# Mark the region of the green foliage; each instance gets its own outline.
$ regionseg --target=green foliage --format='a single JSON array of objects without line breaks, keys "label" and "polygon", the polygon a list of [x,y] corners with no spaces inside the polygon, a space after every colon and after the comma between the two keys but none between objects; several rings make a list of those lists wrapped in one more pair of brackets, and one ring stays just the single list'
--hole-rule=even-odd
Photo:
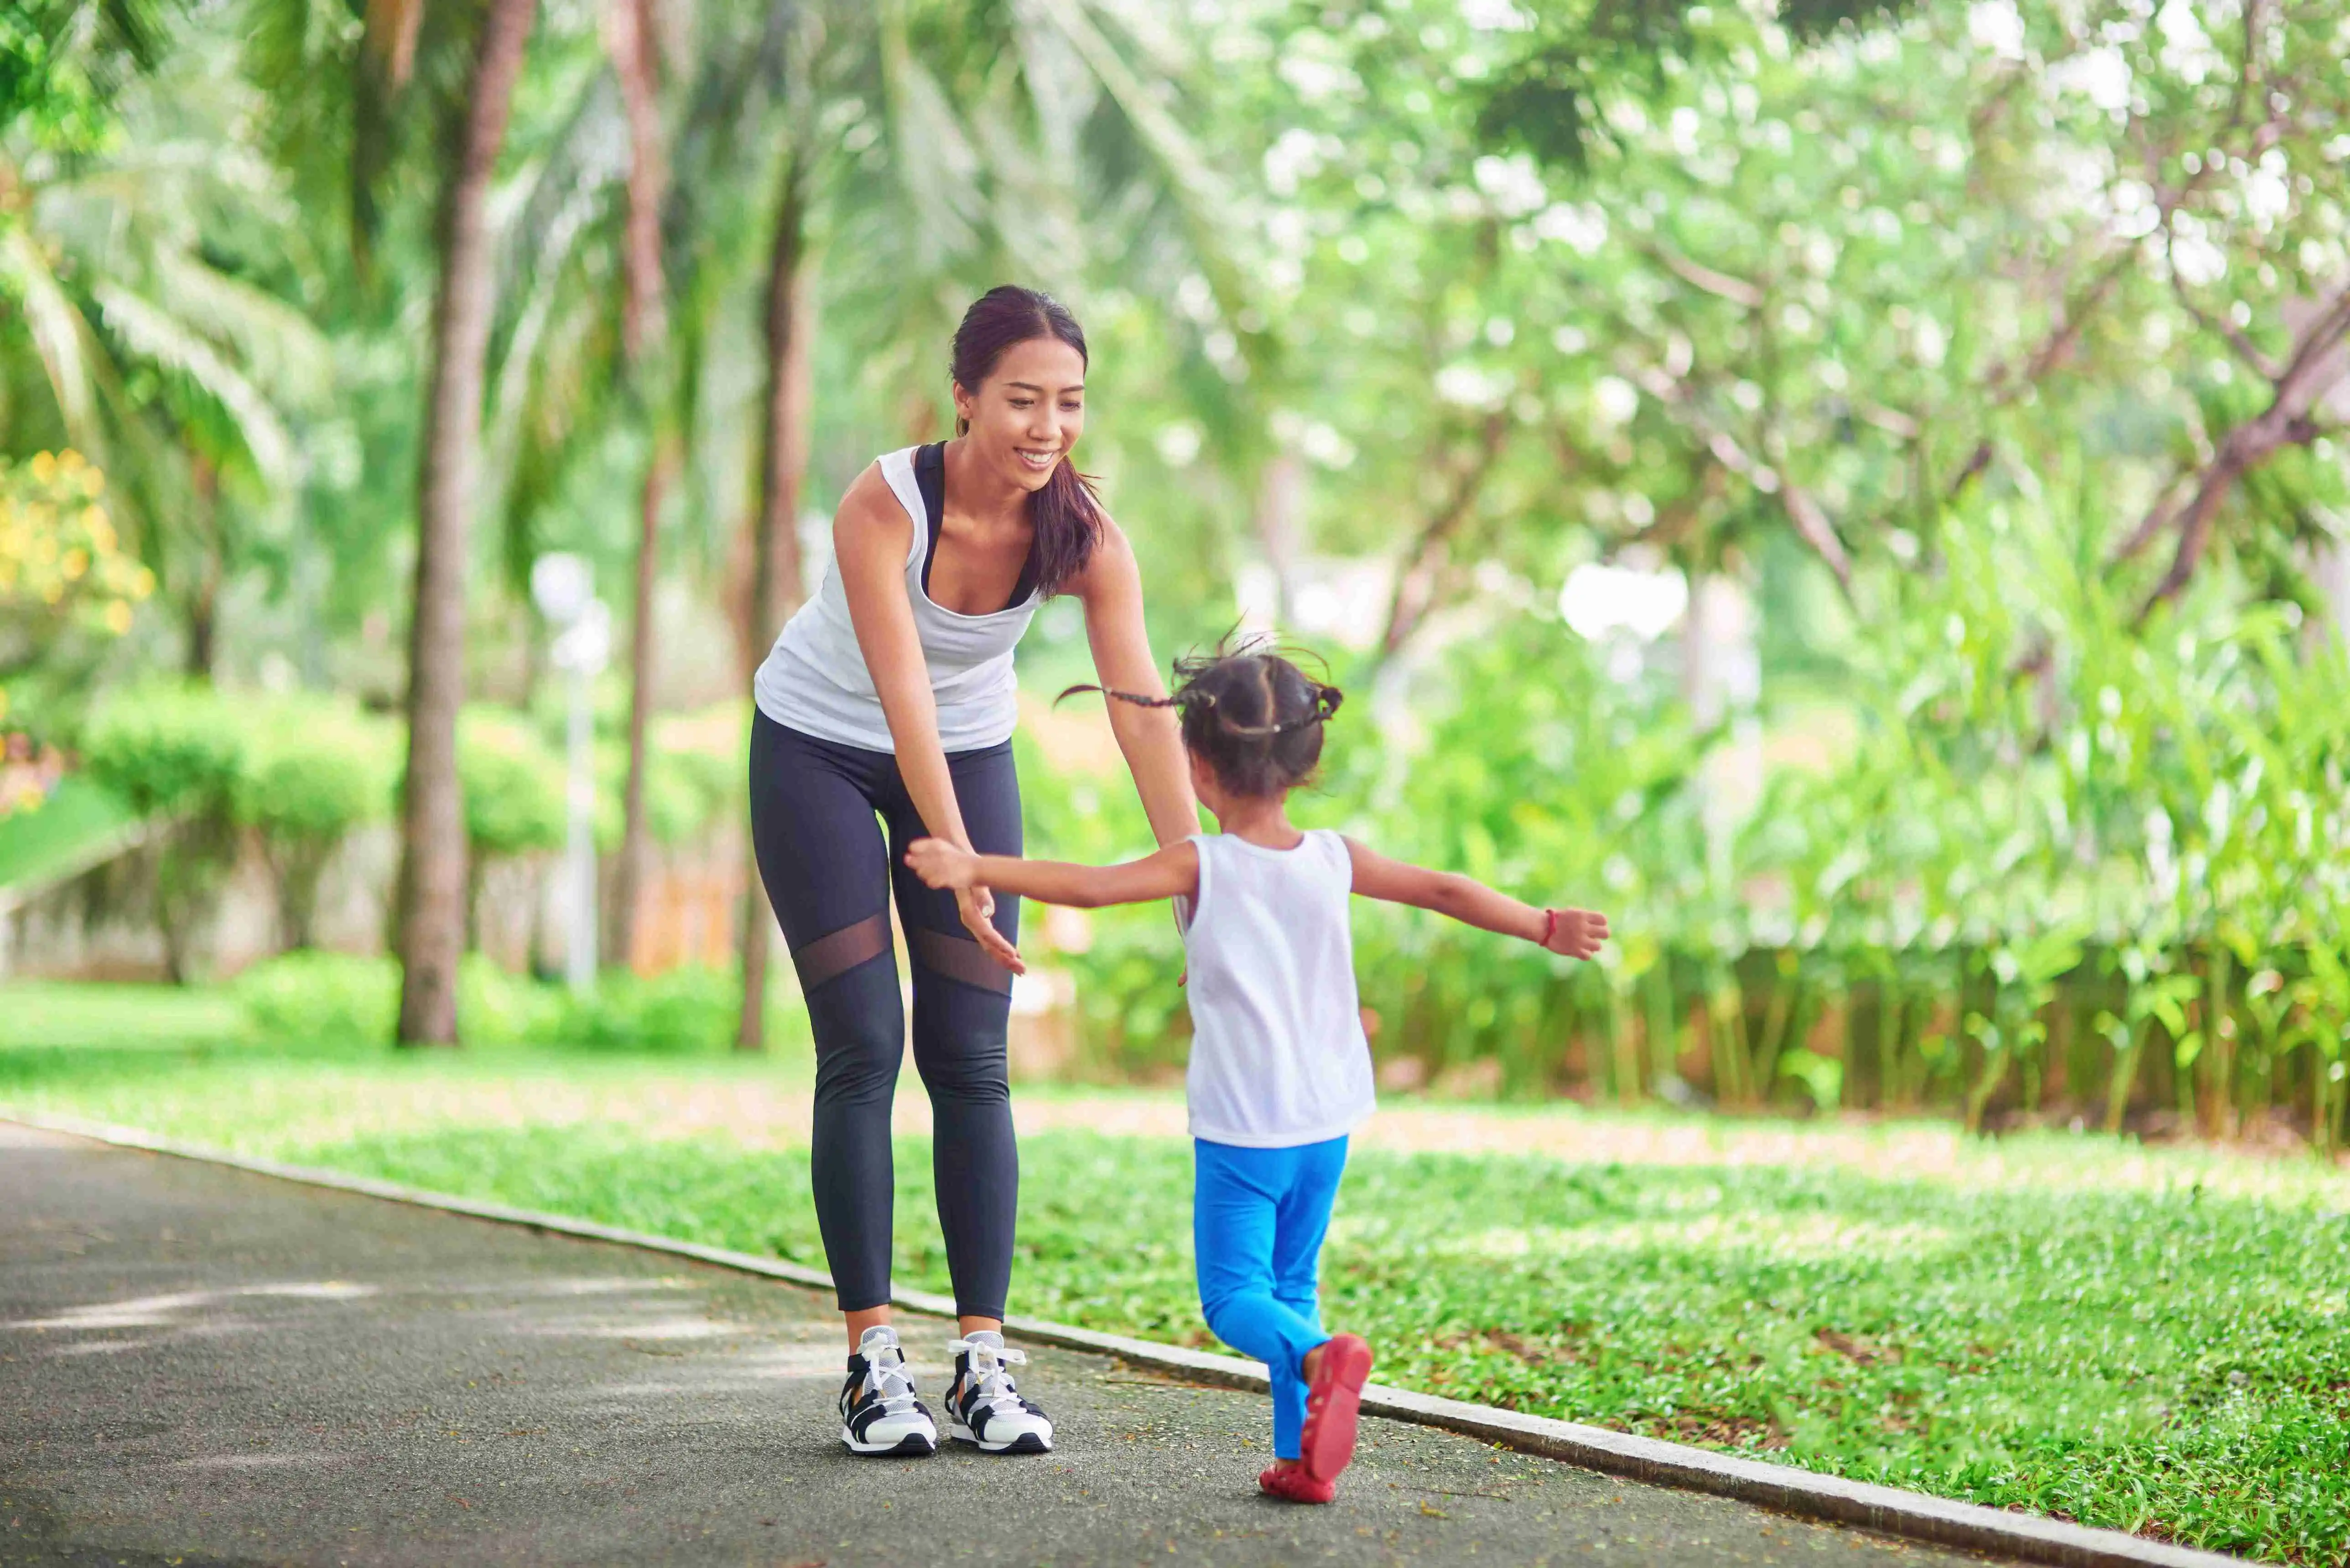
[{"label": "green foliage", "polygon": [[742,1005],[742,986],[738,976],[693,967],[681,967],[650,978],[621,971],[601,976],[594,992],[585,998],[568,998],[555,1031],[564,1044],[606,1050],[678,1052],[725,1050],[733,1040]]},{"label": "green foliage", "polygon": [[[262,961],[241,973],[230,987],[243,1012],[247,1034],[259,1042],[289,1046],[374,1049],[390,1045],[397,1012],[400,971],[392,958],[299,950]],[[493,1046],[551,1043],[566,1038],[567,1004],[551,987],[507,973],[476,952],[461,961],[458,983],[461,1033],[470,1045]]]},{"label": "green foliage", "polygon": [[60,453],[40,452],[20,464],[0,456],[0,725],[41,736],[43,710],[57,710],[79,694],[99,649],[130,628],[137,605],[152,592],[153,576],[127,552],[103,503],[105,476],[69,448]]},{"label": "green foliage", "polygon": [[509,713],[484,707],[467,709],[459,724],[458,762],[469,845],[474,860],[558,848],[565,840],[567,820],[563,766],[529,725]]},{"label": "green foliage", "polygon": [[84,765],[93,781],[118,797],[141,817],[226,817],[244,762],[243,727],[227,703],[207,685],[154,680],[115,694],[98,711],[78,736]]},{"label": "green foliage", "polygon": [[390,1043],[397,1012],[399,971],[393,960],[316,951],[296,951],[261,961],[240,973],[228,988],[241,1010],[247,1032],[257,1040],[284,1045],[333,1049],[380,1048]]},{"label": "green foliage", "polygon": [[[741,986],[736,977],[684,967],[650,978],[619,971],[604,975],[589,995],[580,998],[544,982],[506,973],[481,954],[468,954],[458,976],[461,1036],[472,1046],[563,1045],[609,1053],[719,1053],[731,1046],[741,1005]],[[388,1046],[396,1015],[400,977],[392,959],[304,950],[267,960],[245,971],[230,985],[251,1036],[257,1041],[311,1048]],[[789,1038],[795,1029],[779,1018],[780,1035]]]},{"label": "green foliage", "polygon": [[151,0],[17,0],[0,14],[0,138],[13,138],[37,148],[73,151],[98,146],[113,127],[109,104],[129,73],[151,67],[163,47],[161,13],[169,7]]},{"label": "green foliage", "polygon": [[311,945],[318,886],[327,863],[352,830],[385,817],[392,801],[399,738],[389,722],[363,715],[348,703],[300,696],[280,696],[244,705],[249,715],[243,766],[233,794],[235,819],[255,830],[276,875],[287,939],[296,948]]},{"label": "green foliage", "polygon": [[245,728],[246,760],[234,794],[236,817],[272,840],[288,843],[330,841],[388,815],[395,770],[395,733],[387,722],[364,716],[348,704],[316,698],[274,698],[258,704]]}]

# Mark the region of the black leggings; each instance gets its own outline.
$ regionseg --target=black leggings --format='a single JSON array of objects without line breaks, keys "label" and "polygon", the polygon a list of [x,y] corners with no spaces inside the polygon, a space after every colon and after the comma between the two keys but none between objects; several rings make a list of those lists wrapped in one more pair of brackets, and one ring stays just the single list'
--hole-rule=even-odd
[{"label": "black leggings", "polygon": [[[786,728],[760,713],[754,719],[749,776],[753,834],[762,879],[790,948],[808,1008],[816,1057],[812,1155],[814,1200],[840,1310],[853,1313],[889,1302],[893,1182],[890,1110],[907,1031],[886,908],[892,884],[913,962],[911,1045],[933,1109],[933,1169],[938,1211],[959,1314],[1001,1319],[1008,1293],[1019,1169],[1008,1091],[1006,1048],[1011,977],[962,929],[952,893],[926,888],[901,860],[908,844],[925,831],[891,755],[828,742]],[[1022,850],[1022,821],[1016,773],[1009,743],[948,756],[959,807],[976,851],[1017,856]],[[996,893],[994,925],[1016,942],[1017,898]],[[887,847],[875,814],[888,825]]]}]

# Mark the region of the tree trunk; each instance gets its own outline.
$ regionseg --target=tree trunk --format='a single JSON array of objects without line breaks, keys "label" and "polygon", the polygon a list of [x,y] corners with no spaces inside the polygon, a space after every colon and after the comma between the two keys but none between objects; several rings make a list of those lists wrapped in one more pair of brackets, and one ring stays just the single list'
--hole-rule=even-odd
[{"label": "tree trunk", "polygon": [[422,443],[418,546],[407,701],[410,735],[404,789],[402,861],[397,928],[403,974],[397,1034],[402,1044],[456,1044],[456,969],[464,940],[465,837],[456,761],[456,720],[463,699],[465,581],[470,514],[477,476],[484,362],[494,302],[493,247],[484,209],[535,16],[536,0],[488,0],[452,166],[446,171],[436,227],[440,265]]},{"label": "tree trunk", "polygon": [[644,804],[648,759],[647,739],[654,682],[655,592],[659,568],[659,519],[670,466],[667,451],[658,441],[643,481],[633,597],[627,776],[624,789],[622,845],[613,870],[612,897],[604,947],[607,963],[631,964],[638,905],[647,882],[650,851]]},{"label": "tree trunk", "polygon": [[192,531],[201,552],[196,578],[189,597],[185,673],[192,679],[211,681],[217,659],[217,615],[224,553],[219,506],[218,470],[206,457],[191,454],[191,474],[196,525]]},{"label": "tree trunk", "polygon": [[[760,504],[752,534],[750,601],[742,649],[747,684],[785,615],[797,601],[802,573],[795,523],[810,442],[813,265],[806,253],[806,204],[803,166],[795,155],[788,156],[776,216],[764,312],[768,377],[762,446]],[[746,835],[743,907],[737,932],[743,984],[736,1048],[754,1052],[764,1049],[764,997],[774,925],[751,840]]]},{"label": "tree trunk", "polygon": [[630,143],[624,244],[622,337],[633,398],[651,430],[643,483],[633,602],[628,773],[624,790],[623,831],[605,941],[608,961],[628,965],[632,960],[638,908],[648,876],[650,847],[644,807],[647,733],[654,683],[654,595],[659,571],[659,520],[671,458],[660,427],[658,365],[661,359],[665,327],[660,221],[667,175],[660,153],[656,60],[649,0],[613,0],[608,14],[607,46],[621,88]]}]

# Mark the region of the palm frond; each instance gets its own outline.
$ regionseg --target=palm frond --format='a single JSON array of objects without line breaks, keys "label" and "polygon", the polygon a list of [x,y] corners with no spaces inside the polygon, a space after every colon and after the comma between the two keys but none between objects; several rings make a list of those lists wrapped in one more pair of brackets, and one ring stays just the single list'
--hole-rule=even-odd
[{"label": "palm frond", "polygon": [[969,252],[977,240],[983,165],[949,98],[931,73],[910,52],[901,19],[892,6],[880,19],[880,59],[883,90],[888,102],[893,168],[915,223],[915,264],[925,275],[942,271],[951,257]]},{"label": "palm frond", "polygon": [[94,458],[103,461],[106,444],[96,416],[90,365],[96,348],[88,324],[61,286],[34,236],[21,224],[0,225],[0,288],[16,302],[43,367],[69,439]]},{"label": "palm frond", "polygon": [[294,442],[270,401],[208,341],[153,303],[114,283],[102,283],[93,291],[104,323],[133,354],[182,375],[211,400],[234,426],[239,441],[261,478],[275,489],[286,489],[298,477]]},{"label": "palm frond", "polygon": [[1087,0],[1023,0],[1066,38],[1138,137],[1162,174],[1180,217],[1188,245],[1249,358],[1262,360],[1272,349],[1263,333],[1245,331],[1240,325],[1253,316],[1248,273],[1233,245],[1234,227],[1229,221],[1229,198],[1213,167],[1159,97],[1095,23]]},{"label": "palm frond", "polygon": [[332,384],[331,348],[310,317],[278,297],[180,252],[166,249],[157,259],[157,278],[162,306],[189,328],[234,349],[241,364],[287,407],[316,407],[323,402]]}]

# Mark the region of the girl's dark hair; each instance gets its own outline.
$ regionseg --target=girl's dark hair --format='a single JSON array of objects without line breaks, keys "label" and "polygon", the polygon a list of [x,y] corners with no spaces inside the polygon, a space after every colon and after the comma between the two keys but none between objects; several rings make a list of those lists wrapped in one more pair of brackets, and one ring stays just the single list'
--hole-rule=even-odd
[{"label": "girl's dark hair", "polygon": [[[1009,348],[1019,343],[1049,336],[1076,349],[1082,364],[1089,362],[1082,327],[1066,306],[1042,292],[1005,284],[990,290],[968,308],[952,339],[951,371],[955,383],[974,395]],[[1093,483],[1064,457],[1043,487],[1029,497],[1028,513],[1033,530],[1032,560],[1040,596],[1050,597],[1084,570],[1102,533],[1105,518]],[[968,421],[958,419],[956,435],[967,433]]]},{"label": "girl's dark hair", "polygon": [[1239,796],[1274,797],[1310,781],[1321,756],[1325,724],[1344,701],[1340,690],[1307,676],[1292,660],[1260,645],[1244,645],[1177,661],[1177,686],[1171,697],[1151,698],[1094,685],[1072,686],[1060,698],[1088,691],[1144,707],[1176,707],[1186,749],[1205,762],[1222,785]]}]

